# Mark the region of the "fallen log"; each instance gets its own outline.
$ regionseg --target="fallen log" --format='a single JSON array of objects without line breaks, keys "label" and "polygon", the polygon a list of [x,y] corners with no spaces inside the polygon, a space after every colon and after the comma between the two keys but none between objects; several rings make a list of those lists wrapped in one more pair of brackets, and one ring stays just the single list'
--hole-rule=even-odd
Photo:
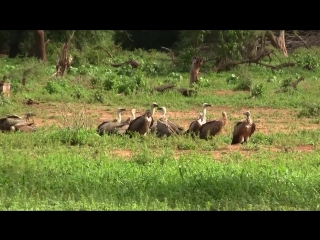
[{"label": "fallen log", "polygon": [[109,64],[113,67],[119,67],[125,64],[129,64],[132,68],[139,68],[137,67],[141,64],[137,61],[135,60],[129,60],[127,61],[126,61],[122,63],[115,63]]}]

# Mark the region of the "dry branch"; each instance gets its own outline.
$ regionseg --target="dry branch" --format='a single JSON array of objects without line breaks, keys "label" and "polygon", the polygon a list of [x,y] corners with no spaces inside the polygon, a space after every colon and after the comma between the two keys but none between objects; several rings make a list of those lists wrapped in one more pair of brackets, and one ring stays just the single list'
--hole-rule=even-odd
[{"label": "dry branch", "polygon": [[282,63],[279,65],[274,65],[263,63],[260,61],[264,58],[268,56],[271,62],[271,54],[274,54],[272,50],[270,50],[264,49],[264,50],[260,52],[260,54],[253,59],[249,59],[236,61],[226,62],[222,64],[218,65],[215,71],[218,72],[219,72],[232,67],[243,64],[249,64],[253,63],[258,64],[263,66],[268,67],[274,70],[278,70],[285,67],[291,67],[295,65],[295,63],[291,62],[286,63]]},{"label": "dry branch", "polygon": [[119,67],[125,64],[129,64],[132,68],[138,68],[138,67],[140,64],[138,61],[130,59],[131,60],[126,61],[122,63],[115,63],[109,64],[113,67]]},{"label": "dry branch", "polygon": [[161,48],[169,52],[170,52],[171,58],[171,60],[175,66],[176,64],[175,57],[173,51],[171,49],[161,46]]},{"label": "dry branch", "polygon": [[110,58],[114,58],[113,57],[110,52],[106,49],[102,49],[109,55]]},{"label": "dry branch", "polygon": [[61,51],[60,57],[57,58],[56,65],[56,73],[53,75],[58,76],[63,76],[64,73],[66,69],[69,70],[73,59],[71,55],[68,58],[67,56],[67,52],[69,48],[71,40],[72,40],[75,31],[73,31],[71,35],[69,37],[66,43],[63,44]]},{"label": "dry branch", "polygon": [[197,92],[195,90],[186,88],[178,87],[171,83],[167,84],[165,84],[154,88],[157,92],[161,92],[162,93],[169,90],[173,90],[177,91],[183,95],[184,96],[188,97],[193,95]]}]

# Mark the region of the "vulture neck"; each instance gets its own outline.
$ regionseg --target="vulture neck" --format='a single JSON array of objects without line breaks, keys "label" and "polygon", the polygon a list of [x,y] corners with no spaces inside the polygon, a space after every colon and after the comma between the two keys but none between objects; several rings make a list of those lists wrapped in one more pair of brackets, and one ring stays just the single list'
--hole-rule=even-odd
[{"label": "vulture neck", "polygon": [[202,116],[201,114],[200,117],[198,121],[201,125],[205,123],[204,118],[203,114]]},{"label": "vulture neck", "polygon": [[203,107],[203,114],[202,119],[200,118],[202,122],[206,122],[206,107]]},{"label": "vulture neck", "polygon": [[162,112],[162,116],[161,117],[165,119],[166,117],[166,109],[163,109]]},{"label": "vulture neck", "polygon": [[249,115],[247,115],[246,122],[249,124],[253,123],[252,122],[251,116]]},{"label": "vulture neck", "polygon": [[117,122],[120,123],[121,121],[121,112],[118,112],[117,115]]},{"label": "vulture neck", "polygon": [[133,111],[131,112],[132,116],[132,120],[133,120],[137,117],[135,117],[135,112]]},{"label": "vulture neck", "polygon": [[151,115],[152,117],[155,113],[155,108],[152,104],[151,109]]}]

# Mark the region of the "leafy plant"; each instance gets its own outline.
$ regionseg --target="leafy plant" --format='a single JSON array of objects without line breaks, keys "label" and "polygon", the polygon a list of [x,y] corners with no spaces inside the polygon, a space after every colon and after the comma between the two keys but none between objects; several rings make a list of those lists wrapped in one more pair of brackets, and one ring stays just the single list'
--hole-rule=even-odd
[{"label": "leafy plant", "polygon": [[257,84],[255,85],[251,88],[251,90],[250,97],[253,98],[257,97],[261,97],[263,94],[263,84]]},{"label": "leafy plant", "polygon": [[239,78],[240,77],[234,74],[231,74],[230,76],[226,78],[226,82],[229,84],[236,84],[234,83],[238,82]]},{"label": "leafy plant", "polygon": [[320,115],[320,103],[318,102],[314,102],[310,103],[306,103],[303,105],[303,109],[298,113],[298,117],[319,117]]}]

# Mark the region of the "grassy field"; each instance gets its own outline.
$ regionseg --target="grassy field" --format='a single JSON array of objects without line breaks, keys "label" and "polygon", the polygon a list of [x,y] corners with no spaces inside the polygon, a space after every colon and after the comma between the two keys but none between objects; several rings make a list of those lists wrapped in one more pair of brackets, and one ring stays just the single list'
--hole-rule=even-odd
[{"label": "grassy field", "polygon": [[[178,68],[172,65],[167,55],[155,52],[145,52],[138,50],[132,53],[122,52],[116,60],[122,61],[131,55],[142,64],[137,70],[127,66],[117,68],[108,66],[111,60],[106,59],[106,64],[101,66],[82,65],[74,66],[64,78],[49,77],[55,72],[54,62],[43,65],[32,59],[16,59],[0,58],[0,76],[8,75],[12,85],[10,98],[0,96],[0,115],[13,114],[35,113],[36,132],[31,134],[21,133],[0,133],[0,210],[318,210],[320,206],[320,179],[318,174],[320,163],[320,103],[319,99],[320,85],[318,64],[320,60],[319,49],[313,48],[308,50],[299,49],[286,60],[295,62],[297,66],[274,71],[262,66],[244,65],[227,72],[215,73],[206,63],[202,69],[196,95],[187,98],[174,91],[162,93],[154,92],[152,87],[171,82],[181,87],[188,87],[189,81],[188,65]],[[115,119],[117,107],[138,108],[138,115],[150,106],[152,101],[167,108],[169,118],[187,129],[191,121],[196,118],[204,102],[212,103],[212,107],[207,109],[208,119],[221,117],[221,110],[228,113],[228,122],[221,134],[208,141],[181,136],[160,139],[150,134],[144,138],[112,135],[99,137],[95,131],[98,124],[107,119]],[[234,122],[243,119],[242,112],[249,109],[258,128],[247,145],[230,146]],[[294,80],[301,76],[305,78],[295,90],[287,86],[290,79]],[[26,86],[21,85],[22,73],[29,69]],[[304,64],[312,64],[315,71],[303,70]],[[25,105],[27,99],[33,99],[37,104]],[[123,116],[129,116],[129,110]]]}]

